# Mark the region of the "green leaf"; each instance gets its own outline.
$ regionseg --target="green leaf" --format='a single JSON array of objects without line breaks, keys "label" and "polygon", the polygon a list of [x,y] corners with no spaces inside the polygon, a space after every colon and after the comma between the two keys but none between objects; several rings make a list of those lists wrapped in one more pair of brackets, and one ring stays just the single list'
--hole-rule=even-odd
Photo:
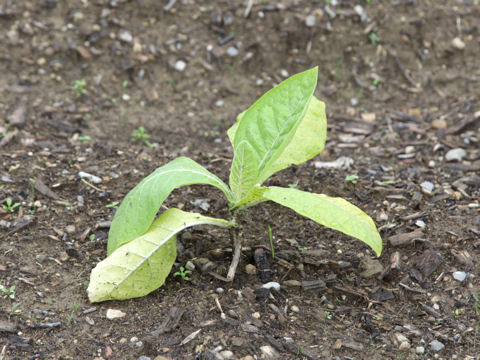
[{"label": "green leaf", "polygon": [[[248,141],[243,141],[237,146],[231,168],[230,187],[234,194],[243,196],[249,192],[256,183],[258,162],[257,157]],[[235,178],[235,182],[231,180]]]},{"label": "green leaf", "polygon": [[324,148],[326,140],[327,127],[327,123],[325,111],[325,104],[313,96],[308,107],[305,115],[298,127],[293,138],[282,153],[270,167],[266,169],[260,182],[262,183],[273,174],[289,167],[293,164],[298,165],[314,157],[321,152]]},{"label": "green leaf", "polygon": [[116,249],[122,245],[136,238],[146,232],[151,225],[160,207],[169,194],[176,188],[183,186],[195,184],[207,184],[212,185],[223,191],[229,201],[233,202],[233,196],[230,190],[226,184],[216,176],[194,161],[188,158],[180,157],[155,170],[155,171],[145,178],[127,194],[117,211],[111,225],[109,236],[107,251],[109,255]]},{"label": "green leaf", "polygon": [[326,195],[310,193],[291,188],[273,187],[268,187],[263,193],[263,197],[290,208],[302,215],[313,220],[318,223],[330,228],[337,230],[362,241],[372,248],[376,255],[380,256],[382,249],[382,240],[372,219],[356,206],[341,198],[334,198]]},{"label": "green leaf", "polygon": [[144,296],[160,287],[165,281],[176,258],[176,236],[180,231],[195,225],[210,224],[225,227],[230,227],[235,225],[225,220],[206,217],[199,214],[186,212],[172,208],[164,212],[152,225],[147,232],[126,244],[118,248],[109,256],[98,264],[91,272],[90,281],[87,291],[90,302],[99,302],[109,300],[120,300]]},{"label": "green leaf", "polygon": [[[230,186],[240,192],[234,192],[236,200],[241,200],[248,192],[247,188],[256,184],[260,184],[267,178],[271,167],[283,152],[292,139],[307,110],[317,82],[318,72],[318,66],[304,72],[294,75],[266,93],[248,109],[240,120],[233,137],[234,154],[237,154],[241,147],[245,148],[244,142],[249,143],[251,150],[249,156],[256,159],[254,161],[240,165],[235,162],[242,161],[242,157],[234,157],[230,179]],[[256,181],[252,182],[250,175],[246,177],[242,175],[244,171],[249,174],[256,173]],[[240,183],[245,179],[249,182],[244,186]],[[242,171],[233,171],[234,169]]]}]

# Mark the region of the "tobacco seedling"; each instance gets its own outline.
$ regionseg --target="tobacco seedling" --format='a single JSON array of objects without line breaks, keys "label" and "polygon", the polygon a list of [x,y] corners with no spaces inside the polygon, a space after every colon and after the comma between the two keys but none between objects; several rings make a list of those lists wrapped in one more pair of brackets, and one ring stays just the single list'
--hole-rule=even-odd
[{"label": "tobacco seedling", "polygon": [[179,276],[180,276],[183,281],[188,281],[191,279],[187,276],[191,273],[191,270],[186,270],[182,265],[177,273],[176,271],[173,275],[174,277]]},{"label": "tobacco seedling", "polygon": [[[357,207],[345,200],[286,187],[264,186],[265,181],[278,171],[303,163],[315,156],[323,150],[326,138],[326,124],[325,105],[313,95],[318,77],[318,68],[316,67],[291,77],[266,93],[247,110],[238,115],[236,122],[227,132],[234,154],[228,185],[201,165],[189,158],[183,157],[177,158],[160,167],[145,178],[127,194],[117,211],[111,225],[107,247],[107,257],[92,270],[87,291],[91,303],[114,299],[127,299],[146,295],[163,285],[176,259],[176,235],[190,226],[208,224],[229,228],[233,249],[232,261],[226,277],[211,272],[217,278],[232,282],[240,257],[243,239],[235,219],[242,214],[244,209],[266,201],[272,201],[287,207],[320,224],[361,240],[373,249],[377,256],[381,254],[382,240],[372,219]],[[231,216],[230,220],[218,219],[174,208],[164,211],[154,220],[164,201],[175,188],[194,184],[209,184],[222,191],[228,201]]]},{"label": "tobacco seedling", "polygon": [[5,204],[2,205],[2,208],[12,213],[16,210],[14,209],[20,206],[20,203],[18,202],[13,203],[12,197],[11,199],[10,197],[5,200]]}]

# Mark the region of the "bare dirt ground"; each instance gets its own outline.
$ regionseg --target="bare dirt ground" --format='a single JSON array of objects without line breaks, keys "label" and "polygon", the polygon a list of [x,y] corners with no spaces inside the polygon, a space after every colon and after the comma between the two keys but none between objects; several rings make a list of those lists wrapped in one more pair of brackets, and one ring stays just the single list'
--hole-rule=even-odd
[{"label": "bare dirt ground", "polygon": [[[480,347],[480,190],[480,53],[479,32],[480,4],[478,0],[313,1],[77,0],[0,0],[0,80],[0,359],[479,359]],[[247,210],[241,225],[246,244],[234,283],[224,283],[200,271],[205,264],[224,276],[230,262],[228,233],[205,227],[186,232],[178,240],[179,255],[174,271],[189,261],[197,265],[187,282],[171,275],[162,288],[143,298],[128,301],[90,304],[85,293],[91,269],[105,256],[108,227],[118,203],[147,173],[180,155],[189,156],[223,178],[227,178],[232,154],[226,134],[237,114],[252,104],[259,96],[286,77],[319,64],[319,84],[316,95],[326,102],[329,128],[326,150],[310,162],[281,172],[269,182],[347,198],[373,217],[384,240],[384,253],[377,260],[364,244],[323,227],[270,203]],[[229,217],[221,193],[199,185],[176,190],[165,205],[203,212],[209,216]],[[254,252],[265,252],[272,280],[282,285],[280,290],[263,291]],[[107,309],[121,310],[125,316],[111,320],[106,318]],[[272,260],[267,228],[272,226],[275,254]],[[320,162],[333,162],[342,157],[344,166],[327,168]],[[203,198],[210,209],[201,210],[191,201]],[[95,175],[101,182],[79,176],[80,171]],[[148,143],[137,130],[142,125],[149,136]],[[347,175],[358,175],[357,181],[345,181]]]}]

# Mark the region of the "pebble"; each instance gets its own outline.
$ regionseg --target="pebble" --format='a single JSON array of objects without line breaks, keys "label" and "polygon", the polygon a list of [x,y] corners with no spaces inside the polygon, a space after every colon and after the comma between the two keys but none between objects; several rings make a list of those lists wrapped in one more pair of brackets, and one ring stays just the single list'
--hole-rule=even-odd
[{"label": "pebble", "polygon": [[458,281],[461,282],[462,282],[466,279],[467,275],[465,272],[461,271],[456,271],[452,273],[453,278]]},{"label": "pebble", "polygon": [[257,271],[256,267],[254,266],[256,265],[251,264],[247,264],[245,267],[245,272],[250,275],[256,275]]},{"label": "pebble", "polygon": [[416,354],[424,354],[425,350],[426,349],[422,346],[417,346],[416,349]]},{"label": "pebble", "polygon": [[85,179],[95,184],[98,184],[102,183],[103,180],[101,178],[91,174],[81,171],[78,174],[78,175],[81,179]]},{"label": "pebble", "polygon": [[180,72],[184,71],[187,65],[187,63],[186,62],[182,60],[178,60],[175,64],[174,66],[175,70],[176,70]]},{"label": "pebble", "polygon": [[308,27],[314,27],[316,23],[316,17],[313,15],[308,15],[305,20],[305,25]]},{"label": "pebble", "polygon": [[107,309],[106,316],[107,319],[111,320],[124,317],[127,314],[120,310],[112,309]]},{"label": "pebble", "polygon": [[123,41],[129,43],[130,43],[133,41],[133,37],[131,33],[128,31],[124,30],[120,30],[118,33],[118,38]]},{"label": "pebble", "polygon": [[215,290],[215,292],[219,294],[220,294],[224,293],[224,289],[220,287]]},{"label": "pebble", "polygon": [[403,342],[399,345],[399,350],[407,350],[411,348],[409,347],[411,347],[409,342],[407,341]]},{"label": "pebble", "polygon": [[289,74],[287,70],[286,69],[282,69],[280,72],[280,75],[285,78],[288,78],[289,76]]},{"label": "pebble", "polygon": [[137,360],[151,360],[151,358],[147,356],[142,356],[144,355],[140,356]]},{"label": "pebble", "polygon": [[359,267],[361,270],[360,276],[364,278],[369,278],[374,277],[374,276],[383,272],[383,267],[379,261],[368,257],[366,257],[360,261]]},{"label": "pebble", "polygon": [[235,47],[234,46],[230,46],[229,48],[228,46],[226,53],[231,57],[235,57],[239,54],[239,50]]},{"label": "pebble", "polygon": [[217,100],[215,103],[216,106],[218,107],[222,107],[224,104],[224,100],[220,99],[221,100]]},{"label": "pebble", "polygon": [[301,282],[297,280],[293,280],[287,280],[283,282],[283,285],[289,287],[298,287],[302,286]]},{"label": "pebble", "polygon": [[437,340],[434,340],[429,344],[431,348],[434,352],[438,352],[444,349],[445,347],[445,345],[441,342]]},{"label": "pebble", "polygon": [[420,185],[422,189],[422,192],[429,195],[431,194],[435,187],[436,186],[432,183],[428,181],[424,181],[426,182],[422,182]]},{"label": "pebble", "polygon": [[447,123],[446,120],[442,119],[436,119],[431,122],[431,124],[432,128],[437,129],[443,129],[447,127]]},{"label": "pebble", "polygon": [[185,265],[185,269],[192,271],[195,269],[195,265],[190,261],[187,261]]},{"label": "pebble", "polygon": [[300,310],[298,306],[294,305],[293,305],[290,307],[292,311],[298,313]]},{"label": "pebble", "polygon": [[276,290],[276,291],[280,291],[280,284],[277,282],[269,282],[262,285],[262,288],[267,289],[272,289],[272,288]]},{"label": "pebble", "polygon": [[260,350],[262,354],[262,359],[269,360],[275,360],[280,358],[280,354],[271,346],[269,345],[265,345],[267,346],[262,346],[261,345]]},{"label": "pebble", "polygon": [[36,260],[41,263],[43,263],[47,261],[48,259],[49,258],[45,255],[43,254],[40,254],[36,255]]},{"label": "pebble", "polygon": [[467,154],[465,150],[461,148],[457,148],[449,150],[446,154],[444,158],[448,161],[456,161],[460,162],[463,158]]},{"label": "pebble", "polygon": [[465,42],[463,40],[458,37],[457,37],[452,40],[452,45],[455,49],[460,50],[464,50],[466,46]]},{"label": "pebble", "polygon": [[227,360],[232,359],[234,359],[234,355],[232,351],[228,350],[223,350],[225,351],[221,351],[219,354],[222,358]]}]

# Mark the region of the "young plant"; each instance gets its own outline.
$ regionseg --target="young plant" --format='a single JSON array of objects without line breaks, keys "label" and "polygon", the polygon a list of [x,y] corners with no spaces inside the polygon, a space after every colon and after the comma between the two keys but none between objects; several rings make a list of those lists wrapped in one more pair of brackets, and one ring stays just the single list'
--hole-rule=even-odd
[{"label": "young plant", "polygon": [[132,134],[132,140],[135,142],[142,142],[146,145],[150,147],[154,146],[149,142],[150,136],[147,132],[145,128],[142,126],[140,126],[140,127],[134,130]]},{"label": "young plant", "polygon": [[[127,194],[117,211],[111,225],[107,247],[107,257],[92,270],[87,292],[91,303],[114,299],[127,299],[146,295],[161,286],[170,272],[176,257],[176,235],[183,230],[194,225],[210,224],[229,228],[234,248],[232,262],[226,278],[214,273],[216,277],[229,281],[233,280],[240,256],[242,242],[236,220],[241,210],[266,201],[272,201],[285,206],[318,223],[359,239],[371,247],[378,257],[381,253],[383,243],[372,219],[361,210],[344,199],[306,192],[298,189],[262,185],[271,175],[294,164],[300,164],[314,157],[323,150],[326,138],[326,125],[325,104],[313,96],[319,71],[317,67],[293,76],[266,93],[249,108],[238,116],[236,123],[226,132],[233,146],[234,156],[230,171],[229,186],[219,178],[191,159],[180,157],[162,166],[145,178]],[[158,211],[169,194],[176,188],[194,184],[209,184],[221,190],[227,199],[232,218],[228,220],[214,218],[173,208],[166,210],[155,220]]]},{"label": "young plant", "polygon": [[13,285],[9,287],[4,287],[3,284],[0,288],[0,290],[3,294],[11,299],[15,299],[15,290],[16,286],[14,285]]},{"label": "young plant", "polygon": [[87,84],[85,80],[75,80],[75,82],[73,86],[72,87],[72,91],[73,89],[76,98],[81,98],[82,96],[87,94],[87,90],[86,88]]},{"label": "young plant", "polygon": [[13,203],[12,197],[11,199],[10,197],[5,200],[5,204],[2,205],[2,208],[6,210],[11,213],[12,213],[16,210],[14,209],[20,206],[20,203],[18,202]]},{"label": "young plant", "polygon": [[180,276],[183,281],[188,281],[191,279],[187,276],[191,273],[191,270],[187,270],[182,265],[179,270],[173,274],[174,277],[179,276]]}]

